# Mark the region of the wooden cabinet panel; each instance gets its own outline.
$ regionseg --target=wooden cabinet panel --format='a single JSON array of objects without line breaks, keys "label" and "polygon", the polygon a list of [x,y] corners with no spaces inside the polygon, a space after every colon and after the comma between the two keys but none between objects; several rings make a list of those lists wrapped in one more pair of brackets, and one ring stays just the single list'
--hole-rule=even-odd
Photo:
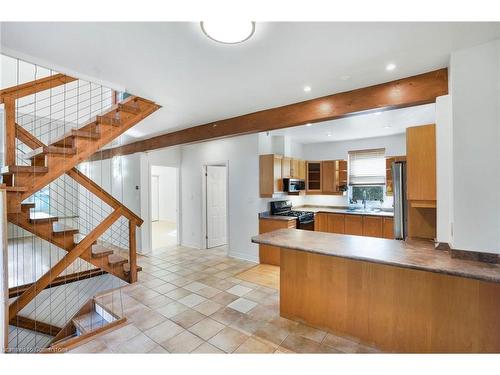
[{"label": "wooden cabinet panel", "polygon": [[290,162],[290,177],[293,178],[300,178],[298,177],[299,169],[299,160],[297,159],[291,159]]},{"label": "wooden cabinet panel", "polygon": [[345,233],[345,215],[343,214],[328,214],[328,232],[332,233],[343,234]]},{"label": "wooden cabinet panel", "polygon": [[345,215],[345,234],[358,235],[363,235],[363,216],[357,215]]},{"label": "wooden cabinet panel", "polygon": [[[283,220],[263,219],[259,219],[259,234],[273,231],[278,229],[287,228],[296,228],[296,220]],[[278,247],[266,245],[259,245],[259,262],[263,264],[280,265],[280,248]]]},{"label": "wooden cabinet panel", "polygon": [[436,149],[435,124],[415,127],[407,128],[406,136],[407,146],[407,196],[408,200],[436,200]]},{"label": "wooden cabinet panel", "polygon": [[291,175],[292,169],[292,159],[288,157],[283,157],[282,159],[281,170],[282,178],[288,178],[292,177],[292,173]]},{"label": "wooden cabinet panel", "polygon": [[319,160],[318,162],[312,161],[308,161],[306,165],[307,165],[307,172],[306,191],[309,192],[321,193],[322,183],[321,184],[322,172],[322,164]]},{"label": "wooden cabinet panel", "polygon": [[306,178],[306,161],[304,160],[298,160],[298,169],[297,178],[305,180]]},{"label": "wooden cabinet panel", "polygon": [[323,194],[334,193],[336,192],[336,181],[335,177],[336,171],[335,161],[332,160],[328,161],[322,161],[321,185],[322,189],[321,189]]},{"label": "wooden cabinet panel", "polygon": [[386,160],[386,195],[391,196],[393,195],[393,187],[392,168],[392,163],[398,161],[404,161],[406,160],[406,156],[393,156],[391,157],[387,157]]},{"label": "wooden cabinet panel", "polygon": [[317,213],[315,216],[315,223],[314,225],[315,231],[326,232],[330,231],[329,230],[328,223],[328,218],[329,214],[325,213]]},{"label": "wooden cabinet panel", "polygon": [[271,154],[266,155],[260,155],[259,160],[259,179],[260,197],[272,197],[273,193],[279,192],[283,190],[282,181],[282,156]]},{"label": "wooden cabinet panel", "polygon": [[383,220],[383,237],[387,239],[394,239],[394,219],[391,217],[384,217]]},{"label": "wooden cabinet panel", "polygon": [[383,219],[382,217],[370,216],[364,216],[363,219],[363,236],[374,237],[383,237]]}]

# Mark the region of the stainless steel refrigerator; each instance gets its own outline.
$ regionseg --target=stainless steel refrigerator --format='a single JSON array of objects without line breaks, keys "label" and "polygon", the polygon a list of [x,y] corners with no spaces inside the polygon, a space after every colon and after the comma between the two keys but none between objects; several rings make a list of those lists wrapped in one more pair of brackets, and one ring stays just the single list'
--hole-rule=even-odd
[{"label": "stainless steel refrigerator", "polygon": [[398,161],[392,164],[393,189],[394,205],[394,238],[404,240],[407,236],[407,217],[408,209],[406,195],[406,162],[402,161]]}]

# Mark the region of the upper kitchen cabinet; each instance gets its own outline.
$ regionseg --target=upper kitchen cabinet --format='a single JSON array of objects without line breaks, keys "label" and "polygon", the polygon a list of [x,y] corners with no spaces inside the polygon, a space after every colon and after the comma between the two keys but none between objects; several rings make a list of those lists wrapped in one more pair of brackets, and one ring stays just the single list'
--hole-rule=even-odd
[{"label": "upper kitchen cabinet", "polygon": [[292,178],[293,164],[293,159],[289,157],[282,157],[281,166],[281,171],[282,178]]},{"label": "upper kitchen cabinet", "polygon": [[283,157],[283,163],[286,164],[284,168],[281,169],[287,171],[289,164],[289,175],[287,175],[283,174],[283,178],[289,177],[292,178],[301,179],[305,180],[306,178],[306,162],[303,160],[295,159],[293,158]]},{"label": "upper kitchen cabinet", "polygon": [[260,196],[263,197],[272,197],[274,193],[280,192],[283,190],[282,183],[282,162],[283,158],[281,155],[271,154],[265,155],[260,155],[260,174],[259,178]]},{"label": "upper kitchen cabinet", "polygon": [[306,163],[307,167],[307,171],[306,192],[309,193],[322,193],[322,161],[309,161]]},{"label": "upper kitchen cabinet", "polygon": [[322,189],[322,194],[343,194],[344,189],[347,185],[347,162],[344,160],[329,160],[327,161],[322,161],[322,179],[321,183]]},{"label": "upper kitchen cabinet", "polygon": [[435,125],[426,125],[408,128],[406,133],[407,149],[407,199],[410,201],[436,201],[436,148]]}]

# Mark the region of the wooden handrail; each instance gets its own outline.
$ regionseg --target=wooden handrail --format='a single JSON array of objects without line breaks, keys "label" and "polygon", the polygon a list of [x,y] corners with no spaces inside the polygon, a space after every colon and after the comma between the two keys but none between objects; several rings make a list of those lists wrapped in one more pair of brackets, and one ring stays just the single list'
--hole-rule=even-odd
[{"label": "wooden handrail", "polygon": [[0,90],[0,104],[4,102],[5,98],[10,97],[17,99],[56,87],[74,81],[78,79],[59,73],[54,75],[7,88]]},{"label": "wooden handrail", "polygon": [[20,296],[20,297],[10,304],[9,309],[9,321],[12,319],[31,301],[43,290],[73,262],[92,246],[93,243],[123,214],[123,210],[119,207],[109,215],[96,227],[77,245],[72,249]]},{"label": "wooden handrail", "polygon": [[[71,168],[66,174],[82,185],[105,202],[115,209],[122,208],[124,212],[124,216],[128,219],[135,222],[136,226],[141,226],[143,222],[141,218],[93,181],[83,174],[76,168]],[[46,145],[20,125],[16,124],[16,137],[33,150],[34,149],[47,146]]]}]

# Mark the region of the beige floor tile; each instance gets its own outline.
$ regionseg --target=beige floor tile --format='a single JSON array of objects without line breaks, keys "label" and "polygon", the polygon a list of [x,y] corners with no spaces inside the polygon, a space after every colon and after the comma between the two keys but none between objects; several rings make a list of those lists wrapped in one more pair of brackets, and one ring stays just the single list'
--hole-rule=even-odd
[{"label": "beige floor tile", "polygon": [[149,308],[148,310],[141,310],[127,316],[128,321],[132,322],[136,327],[143,331],[147,330],[165,321],[166,317],[158,312]]},{"label": "beige floor tile", "polygon": [[158,344],[143,333],[141,333],[136,336],[124,342],[112,350],[115,352],[120,353],[146,353],[153,349]]},{"label": "beige floor tile", "polygon": [[169,292],[178,288],[177,286],[167,282],[153,289],[159,293],[163,294],[167,294]]},{"label": "beige floor tile", "polygon": [[236,349],[235,353],[273,353],[276,349],[276,345],[271,345],[255,337],[250,337]]},{"label": "beige floor tile", "polygon": [[111,351],[102,341],[96,340],[92,340],[69,351],[67,352],[70,353],[76,354],[81,353],[110,353]]},{"label": "beige floor tile", "polygon": [[160,345],[156,344],[154,348],[149,351],[148,350],[148,354],[168,354],[169,352],[164,348]]},{"label": "beige floor tile", "polygon": [[160,308],[155,309],[157,312],[168,318],[170,318],[188,309],[188,307],[178,302],[173,302],[171,303],[166,305]]},{"label": "beige floor tile", "polygon": [[208,316],[211,315],[222,308],[223,306],[217,303],[210,300],[207,300],[194,307],[194,311],[195,310],[203,314]]},{"label": "beige floor tile", "polygon": [[240,331],[249,335],[251,335],[255,333],[264,323],[265,322],[255,320],[251,318],[246,315],[244,315],[231,323],[229,326]]},{"label": "beige floor tile", "polygon": [[255,332],[255,335],[261,338],[271,342],[275,344],[280,345],[285,338],[289,335],[290,331],[286,329],[278,327],[270,323],[266,322]]},{"label": "beige floor tile", "polygon": [[226,307],[226,308],[221,309],[210,316],[212,319],[216,320],[225,325],[229,325],[238,319],[246,315],[242,313],[232,309]]},{"label": "beige floor tile", "polygon": [[321,352],[320,349],[320,345],[318,342],[308,339],[304,337],[293,335],[288,335],[286,339],[282,342],[280,346],[298,353],[317,353]]},{"label": "beige floor tile", "polygon": [[253,301],[249,300],[245,298],[239,298],[228,305],[227,307],[246,314],[247,313],[255,307],[257,306],[257,303]]},{"label": "beige floor tile", "polygon": [[190,331],[204,340],[208,340],[226,327],[222,324],[210,318],[205,318],[188,329]]},{"label": "beige floor tile", "polygon": [[112,349],[125,342],[129,340],[140,333],[142,332],[133,324],[129,324],[125,326],[101,336],[99,336],[99,341],[103,342],[108,348]]},{"label": "beige floor tile", "polygon": [[337,350],[346,353],[357,353],[360,347],[360,343],[345,338],[328,333],[324,339],[322,344],[332,347]]},{"label": "beige floor tile", "polygon": [[196,281],[194,282],[189,284],[185,286],[184,285],[184,289],[188,290],[194,293],[198,292],[200,290],[207,287],[207,285]]},{"label": "beige floor tile", "polygon": [[227,353],[231,353],[239,347],[242,343],[246,341],[249,336],[241,332],[231,328],[226,327],[216,335],[207,342],[217,347]]},{"label": "beige floor tile", "polygon": [[191,292],[185,289],[181,288],[177,288],[165,294],[165,296],[174,300],[178,300],[190,294],[191,294]]},{"label": "beige floor tile", "polygon": [[178,300],[178,302],[183,304],[191,308],[207,300],[206,299],[206,298],[193,293],[191,294],[186,296]]},{"label": "beige floor tile", "polygon": [[205,342],[191,352],[193,354],[225,354],[225,352],[210,344],[206,342]]},{"label": "beige floor tile", "polygon": [[248,315],[255,320],[268,321],[279,317],[279,310],[277,311],[268,308],[261,305],[258,305],[249,312]]},{"label": "beige floor tile", "polygon": [[142,285],[148,288],[154,289],[165,283],[166,282],[158,278],[153,278],[153,279],[143,282]]},{"label": "beige floor tile", "polygon": [[237,296],[226,292],[222,292],[210,298],[211,300],[220,304],[221,305],[226,306],[240,297]]},{"label": "beige floor tile", "polygon": [[183,331],[183,332],[162,344],[163,347],[171,353],[188,353],[194,350],[203,343],[203,340],[191,333],[187,331]]},{"label": "beige floor tile", "polygon": [[321,343],[327,334],[326,332],[321,330],[310,327],[306,325],[300,324],[298,324],[292,328],[292,333],[296,335],[304,337],[310,339],[319,343]]},{"label": "beige floor tile", "polygon": [[196,293],[206,298],[211,298],[220,293],[221,292],[220,290],[213,287],[207,286],[197,291]]},{"label": "beige floor tile", "polygon": [[168,320],[144,332],[145,334],[157,343],[160,344],[167,341],[171,338],[181,333],[184,329],[177,324],[169,320]]},{"label": "beige floor tile", "polygon": [[172,302],[173,302],[173,300],[163,295],[160,295],[146,300],[142,303],[150,308],[158,308],[166,305]]},{"label": "beige floor tile", "polygon": [[251,288],[240,285],[236,285],[231,288],[227,289],[227,292],[231,294],[237,295],[237,296],[241,297],[248,293],[252,291],[252,289]]},{"label": "beige floor tile", "polygon": [[183,277],[181,275],[181,277],[171,281],[171,283],[179,287],[183,287],[188,284],[190,284],[193,280],[189,278]]},{"label": "beige floor tile", "polygon": [[205,318],[205,315],[202,314],[196,311],[191,309],[188,309],[170,318],[172,321],[187,329],[188,328],[197,323]]}]

